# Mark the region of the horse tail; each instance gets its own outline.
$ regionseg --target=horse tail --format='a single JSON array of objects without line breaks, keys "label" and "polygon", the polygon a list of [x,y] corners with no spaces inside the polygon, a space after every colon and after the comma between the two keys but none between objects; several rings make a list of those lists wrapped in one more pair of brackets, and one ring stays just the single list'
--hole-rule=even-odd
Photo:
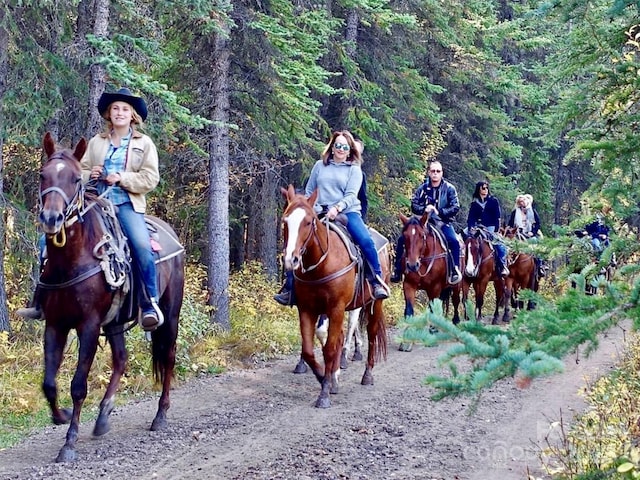
[{"label": "horse tail", "polygon": [[[152,333],[152,361],[154,382],[163,384],[168,380],[173,380],[176,355],[176,345],[178,329],[178,314],[171,309],[176,306],[172,304],[172,308],[168,310],[163,308],[163,312],[165,316],[165,323]],[[178,313],[180,307],[178,305]]]},{"label": "horse tail", "polygon": [[382,300],[377,300],[373,302],[372,310],[373,308],[372,316],[369,321],[374,322],[375,336],[373,340],[374,356],[376,364],[377,363],[382,360],[386,360],[387,356],[387,333],[385,315],[382,306]]}]

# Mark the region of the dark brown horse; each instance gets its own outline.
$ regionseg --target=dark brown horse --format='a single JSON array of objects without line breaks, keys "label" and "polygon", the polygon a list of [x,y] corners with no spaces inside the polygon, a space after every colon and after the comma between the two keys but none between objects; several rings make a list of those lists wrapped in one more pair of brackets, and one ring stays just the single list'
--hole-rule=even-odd
[{"label": "dark brown horse", "polygon": [[[321,391],[315,406],[321,408],[330,408],[329,394],[338,392],[338,375],[344,338],[343,325],[345,311],[363,307],[368,335],[368,356],[365,371],[361,382],[364,386],[373,384],[372,371],[376,362],[386,357],[387,343],[385,320],[381,300],[373,299],[370,284],[359,282],[361,266],[351,255],[338,233],[319,219],[313,208],[317,195],[317,190],[308,198],[296,192],[291,184],[288,189],[281,189],[287,203],[282,219],[284,231],[284,264],[286,269],[294,272],[294,289],[297,303],[302,341],[302,357],[312,370],[321,385]],[[323,348],[324,370],[314,357],[314,336],[317,318],[325,313],[329,320],[327,338]],[[388,244],[378,250],[384,278],[389,279],[390,265]]]},{"label": "dark brown horse", "polygon": [[436,234],[435,228],[428,220],[429,214],[424,214],[421,218],[415,217],[407,217],[402,214],[398,215],[403,223],[403,235],[405,244],[403,265],[405,265],[403,288],[405,303],[404,316],[413,316],[417,290],[425,290],[429,300],[445,297],[450,291],[454,310],[453,324],[459,323],[458,306],[459,308],[461,284],[452,286],[448,283],[447,266],[447,251],[441,240],[440,236]]},{"label": "dark brown horse", "polygon": [[[62,462],[75,460],[81,410],[87,391],[87,379],[98,345],[101,328],[108,339],[112,353],[112,372],[109,384],[101,403],[93,434],[98,436],[109,432],[109,415],[115,404],[114,398],[127,361],[124,333],[125,324],[137,316],[137,305],[127,302],[126,288],[129,281],[116,288],[107,281],[107,272],[103,273],[104,261],[108,254],[110,233],[104,230],[109,221],[103,209],[107,204],[95,195],[86,191],[81,179],[80,160],[88,146],[84,139],[80,140],[74,150],[58,148],[48,132],[44,137],[43,146],[47,159],[40,173],[40,208],[39,221],[46,236],[47,256],[40,279],[38,296],[45,319],[44,354],[45,373],[42,387],[52,413],[52,419],[55,424],[70,423],[65,442],[55,461]],[[169,394],[174,371],[179,315],[182,303],[184,279],[184,255],[175,234],[167,224],[156,219],[155,224],[171,235],[171,244],[159,237],[164,250],[173,249],[172,257],[158,263],[160,305],[165,319],[164,324],[152,333],[152,361],[155,380],[162,383],[162,392],[151,430],[157,430],[167,426],[166,413],[170,405]],[[68,335],[72,329],[76,330],[79,343],[78,362],[71,386],[73,410],[59,407],[56,380]]]},{"label": "dark brown horse", "polygon": [[473,227],[469,230],[465,243],[465,262],[463,272],[462,294],[463,304],[466,310],[466,303],[470,287],[473,286],[475,299],[475,320],[482,321],[482,308],[484,304],[484,296],[489,282],[493,282],[496,296],[495,310],[493,315],[492,324],[499,323],[499,308],[503,301],[504,281],[496,272],[494,249],[487,231],[481,228]]},{"label": "dark brown horse", "polygon": [[[508,267],[510,272],[505,281],[504,300],[505,310],[503,320],[506,322],[511,319],[510,305],[514,308],[522,309],[524,307],[523,302],[518,299],[518,294],[521,289],[528,289],[537,292],[539,284],[535,255],[515,250],[509,253]],[[506,239],[518,239],[524,241],[524,237],[518,237],[519,233],[518,229],[506,227],[504,235]],[[534,303],[530,300],[526,308],[530,310],[534,308]]]}]

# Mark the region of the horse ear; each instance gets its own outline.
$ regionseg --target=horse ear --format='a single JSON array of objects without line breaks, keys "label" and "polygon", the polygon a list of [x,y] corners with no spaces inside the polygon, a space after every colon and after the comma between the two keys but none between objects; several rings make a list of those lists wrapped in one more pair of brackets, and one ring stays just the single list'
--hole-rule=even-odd
[{"label": "horse ear", "polygon": [[315,205],[318,195],[318,189],[316,188],[309,198],[308,201],[311,206]]},{"label": "horse ear", "polygon": [[400,212],[399,217],[400,219],[403,224],[404,225],[405,225],[409,222],[410,218],[401,213]]},{"label": "horse ear", "polygon": [[50,157],[55,151],[55,142],[51,134],[51,132],[47,131],[43,139],[43,148],[47,157]]},{"label": "horse ear", "polygon": [[424,226],[426,225],[429,218],[431,214],[430,212],[424,212],[420,220],[420,223]]},{"label": "horse ear", "polygon": [[288,190],[282,187],[280,189],[282,195],[284,199],[288,201]]},{"label": "horse ear", "polygon": [[85,152],[87,147],[87,143],[86,138],[82,137],[77,144],[74,151],[74,157],[79,161],[81,160]]}]

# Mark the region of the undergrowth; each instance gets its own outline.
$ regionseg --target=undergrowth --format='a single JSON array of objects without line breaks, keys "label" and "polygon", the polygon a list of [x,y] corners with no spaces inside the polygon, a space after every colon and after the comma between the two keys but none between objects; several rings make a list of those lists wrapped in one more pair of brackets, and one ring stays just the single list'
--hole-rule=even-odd
[{"label": "undergrowth", "polygon": [[555,422],[549,429],[554,435],[548,435],[540,454],[540,458],[548,473],[558,480],[583,480],[596,479],[627,480],[640,478],[640,394],[640,337],[636,334],[631,338],[621,361],[613,373],[599,379],[588,386],[584,395],[588,407],[572,421],[570,429],[561,421]]}]

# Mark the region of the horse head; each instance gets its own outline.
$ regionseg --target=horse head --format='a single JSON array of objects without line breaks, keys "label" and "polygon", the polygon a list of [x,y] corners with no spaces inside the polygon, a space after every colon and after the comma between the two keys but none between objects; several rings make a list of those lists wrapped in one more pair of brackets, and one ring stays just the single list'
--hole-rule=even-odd
[{"label": "horse head", "polygon": [[74,202],[78,198],[82,183],[80,161],[86,150],[87,146],[87,141],[83,137],[77,144],[74,150],[58,148],[50,132],[47,132],[43,140],[43,148],[47,159],[40,173],[40,187],[39,194],[40,206],[39,221],[45,234],[52,235],[59,233],[63,226],[67,215]]},{"label": "horse head", "polygon": [[316,189],[308,199],[302,194],[297,193],[292,185],[289,185],[288,189],[281,188],[281,191],[287,203],[283,215],[282,220],[284,231],[284,242],[285,246],[284,255],[284,265],[286,270],[295,270],[299,268],[303,268],[302,262],[302,258],[312,237],[317,236],[318,218],[313,208],[318,196],[318,192]]},{"label": "horse head", "polygon": [[421,263],[421,258],[425,255],[425,251],[427,247],[427,241],[428,223],[429,214],[425,214],[420,218],[414,216],[407,217],[400,213],[400,219],[403,224],[403,229],[402,234],[404,238],[405,246],[406,267],[408,271],[413,272],[419,271]]},{"label": "horse head", "polygon": [[469,231],[469,233],[465,241],[465,263],[464,274],[468,277],[473,278],[477,277],[482,259],[482,247],[483,237],[481,229],[473,226]]}]

